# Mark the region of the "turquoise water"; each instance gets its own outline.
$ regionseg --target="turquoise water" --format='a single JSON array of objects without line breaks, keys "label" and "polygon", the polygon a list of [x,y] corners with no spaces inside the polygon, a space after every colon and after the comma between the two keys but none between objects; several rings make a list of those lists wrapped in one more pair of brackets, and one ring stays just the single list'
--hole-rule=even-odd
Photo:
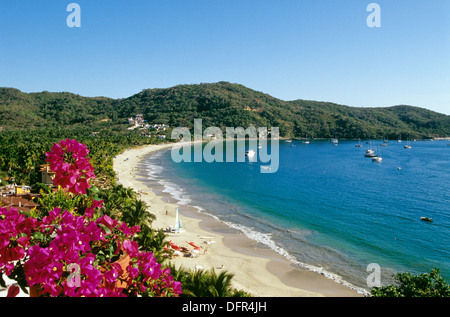
[{"label": "turquoise water", "polygon": [[[380,147],[384,162],[376,163],[363,156],[367,146],[364,141],[362,149],[355,147],[356,142],[342,140],[337,147],[329,142],[312,142],[308,145],[293,140],[292,144],[280,142],[280,165],[277,173],[267,174],[260,173],[260,162],[230,163],[173,163],[169,150],[148,158],[147,165],[150,178],[159,179],[168,191],[182,203],[195,206],[201,211],[215,216],[232,227],[238,229],[259,242],[261,246],[269,247],[290,259],[294,264],[324,273],[335,279],[341,279],[359,288],[367,288],[367,264],[376,263],[381,267],[381,284],[392,282],[391,275],[396,272],[424,273],[437,266],[445,278],[450,282],[450,149],[445,142],[418,141],[412,143],[412,149],[404,149],[404,142],[391,141],[387,147]],[[422,216],[433,218],[433,223],[421,221]],[[373,145],[380,145],[383,141],[375,141]]]}]

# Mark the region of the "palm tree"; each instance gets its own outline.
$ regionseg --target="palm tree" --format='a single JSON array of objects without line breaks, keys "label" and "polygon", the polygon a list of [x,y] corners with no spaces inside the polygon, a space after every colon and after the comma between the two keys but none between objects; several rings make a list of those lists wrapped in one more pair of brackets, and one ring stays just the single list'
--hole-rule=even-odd
[{"label": "palm tree", "polygon": [[209,284],[208,290],[212,297],[227,297],[231,296],[232,292],[231,287],[231,281],[234,275],[225,271],[219,272],[221,273],[217,275],[214,269],[211,269],[208,275],[208,286]]},{"label": "palm tree", "polygon": [[152,229],[146,225],[141,226],[141,231],[137,235],[135,239],[139,246],[142,251],[152,252],[158,263],[163,263],[168,257],[171,253],[170,248],[164,249],[170,245],[166,239],[166,235],[162,229],[156,231]]},{"label": "palm tree", "polygon": [[248,297],[251,295],[244,291],[233,288],[231,282],[234,275],[231,273],[223,271],[219,274],[216,273],[214,269],[208,271],[202,270],[187,270],[180,266],[177,270],[173,264],[169,264],[169,268],[174,279],[181,282],[183,293],[179,296],[186,297]]},{"label": "palm tree", "polygon": [[147,211],[148,205],[143,201],[138,199],[134,199],[129,205],[125,206],[123,216],[123,220],[130,226],[142,225],[146,225],[150,226],[152,222],[156,219],[156,216]]}]

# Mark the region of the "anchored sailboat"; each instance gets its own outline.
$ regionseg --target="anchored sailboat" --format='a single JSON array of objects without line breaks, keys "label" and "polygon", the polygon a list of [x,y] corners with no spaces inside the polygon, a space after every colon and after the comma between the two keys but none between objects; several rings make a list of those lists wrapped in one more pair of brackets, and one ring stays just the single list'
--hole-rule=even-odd
[{"label": "anchored sailboat", "polygon": [[403,147],[406,149],[411,149],[412,147],[410,144],[410,140],[408,137],[407,144]]}]

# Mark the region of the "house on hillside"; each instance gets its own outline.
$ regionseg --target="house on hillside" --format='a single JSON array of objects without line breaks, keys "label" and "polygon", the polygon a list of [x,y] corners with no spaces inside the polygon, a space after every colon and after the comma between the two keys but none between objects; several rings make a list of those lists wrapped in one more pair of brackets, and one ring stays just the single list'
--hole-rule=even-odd
[{"label": "house on hillside", "polygon": [[47,165],[43,165],[39,166],[42,168],[40,169],[41,175],[41,182],[44,184],[49,185],[53,185],[53,178],[54,178],[56,173],[51,170],[49,164],[45,164]]},{"label": "house on hillside", "polygon": [[15,186],[15,195],[21,195],[30,194],[31,190],[31,187],[29,186]]},{"label": "house on hillside", "polygon": [[5,195],[0,197],[0,204],[4,207],[11,207],[16,209],[20,211],[29,212],[36,209],[39,205],[27,199],[15,196],[9,195]]},{"label": "house on hillside", "polygon": [[139,125],[144,123],[144,118],[142,114],[137,114],[135,118],[135,124],[139,124]]},{"label": "house on hillside", "polygon": [[136,118],[129,117],[131,118],[128,118],[128,124],[133,125],[139,125],[144,123],[144,119],[143,114],[138,114],[134,117]]}]

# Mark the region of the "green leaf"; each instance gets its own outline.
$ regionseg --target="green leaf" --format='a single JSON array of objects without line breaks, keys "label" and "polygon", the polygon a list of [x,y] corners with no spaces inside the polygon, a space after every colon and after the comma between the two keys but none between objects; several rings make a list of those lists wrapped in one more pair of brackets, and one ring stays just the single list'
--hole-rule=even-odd
[{"label": "green leaf", "polygon": [[34,232],[36,233],[33,233],[32,237],[37,240],[43,240],[44,238],[44,237],[43,233],[39,232]]},{"label": "green leaf", "polygon": [[103,224],[99,224],[99,226],[100,226],[104,229],[107,234],[108,235],[112,233],[111,229],[110,229],[104,225]]},{"label": "green leaf", "polygon": [[1,272],[0,274],[0,286],[5,287],[6,289],[6,284],[3,278],[3,274]]}]

